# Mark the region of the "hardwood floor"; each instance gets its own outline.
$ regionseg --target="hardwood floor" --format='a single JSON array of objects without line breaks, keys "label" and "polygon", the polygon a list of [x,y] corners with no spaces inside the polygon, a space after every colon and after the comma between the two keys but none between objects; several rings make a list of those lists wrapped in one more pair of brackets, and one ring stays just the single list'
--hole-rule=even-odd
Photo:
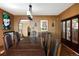
[{"label": "hardwood floor", "polygon": [[31,41],[31,39],[27,38],[25,38],[21,40],[18,45],[16,45],[5,52],[7,53],[3,54],[6,56],[44,56],[45,55],[44,51],[39,42],[35,40],[36,41]]},{"label": "hardwood floor", "polygon": [[[43,48],[41,46],[40,42],[36,40],[31,41],[33,40],[32,39],[27,38],[21,39],[21,41],[16,45],[15,45],[6,51],[6,53],[0,55],[5,56],[45,56],[45,52]],[[72,50],[63,44],[60,45],[62,45],[61,48],[60,56],[79,56],[79,54],[74,53]]]},{"label": "hardwood floor", "polygon": [[0,57],[4,52],[4,47],[2,46],[0,46]]},{"label": "hardwood floor", "polygon": [[79,56],[79,54],[75,52],[70,48],[63,44],[62,45],[61,50],[61,54],[59,55],[64,56]]}]

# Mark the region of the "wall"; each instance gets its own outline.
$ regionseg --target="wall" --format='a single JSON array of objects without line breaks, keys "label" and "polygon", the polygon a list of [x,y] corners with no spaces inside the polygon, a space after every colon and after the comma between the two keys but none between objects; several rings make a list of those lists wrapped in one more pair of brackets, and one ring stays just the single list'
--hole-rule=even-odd
[{"label": "wall", "polygon": [[[48,28],[49,26],[48,30],[53,33],[53,36],[57,39],[61,39],[61,20],[74,16],[78,14],[79,14],[79,4],[75,4],[73,5],[69,8],[60,14],[61,15],[55,16],[34,16],[34,22],[35,20],[38,24],[39,25],[40,25],[39,21],[40,23],[40,20],[45,20],[46,19],[50,22],[47,24],[49,24]],[[15,16],[14,19],[14,25],[15,23],[14,27],[15,26],[14,30],[17,31],[18,31],[18,26],[19,20],[24,19],[28,19],[27,16]],[[52,26],[52,22],[54,22],[55,20],[55,27],[53,28]],[[39,26],[35,29],[38,29],[38,32],[40,32],[40,26]]]},{"label": "wall", "polygon": [[[0,46],[4,45],[3,44],[3,32],[7,31],[2,29],[0,29]],[[12,31],[13,30],[13,26],[15,25],[13,25],[14,19],[13,21],[14,17],[13,15],[9,13],[9,14],[11,18],[11,30],[7,30],[8,31]],[[1,9],[0,9],[0,21],[2,21],[2,13],[5,11]],[[2,24],[2,22],[0,22],[1,26]]]},{"label": "wall", "polygon": [[57,17],[57,24],[56,29],[57,27],[56,31],[57,30],[56,34],[59,39],[61,38],[61,20],[69,18],[79,14],[79,4],[75,3],[77,4],[72,5],[71,7],[67,9],[59,15]]},{"label": "wall", "polygon": [[[35,29],[39,32],[41,31],[40,26],[40,20],[48,20],[48,31],[53,33],[54,35],[56,31],[54,26],[53,28],[52,26],[52,22],[56,22],[57,17],[55,16],[34,16],[33,20],[37,23],[37,25]],[[18,31],[18,26],[20,25],[18,25],[20,20],[28,20],[27,16],[20,15],[16,15],[15,17],[14,15],[14,30],[17,31]],[[55,26],[56,26],[56,25],[55,24]]]},{"label": "wall", "polygon": [[2,41],[3,37],[3,30],[1,28],[2,23],[2,19],[0,17],[0,46],[4,45],[3,44],[3,39]]},{"label": "wall", "polygon": [[57,16],[56,23],[55,28],[56,26],[55,31],[55,38],[59,40],[61,39],[61,23],[60,16]]},{"label": "wall", "polygon": [[60,18],[61,20],[74,16],[79,14],[79,3],[77,3],[73,5],[69,8],[60,14]]}]

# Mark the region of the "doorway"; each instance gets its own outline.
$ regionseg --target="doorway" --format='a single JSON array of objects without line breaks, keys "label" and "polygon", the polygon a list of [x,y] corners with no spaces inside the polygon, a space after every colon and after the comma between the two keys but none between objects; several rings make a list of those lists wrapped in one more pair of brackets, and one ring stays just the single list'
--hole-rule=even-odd
[{"label": "doorway", "polygon": [[26,37],[30,36],[31,27],[30,22],[30,20],[20,20],[19,25],[19,31],[20,35]]}]

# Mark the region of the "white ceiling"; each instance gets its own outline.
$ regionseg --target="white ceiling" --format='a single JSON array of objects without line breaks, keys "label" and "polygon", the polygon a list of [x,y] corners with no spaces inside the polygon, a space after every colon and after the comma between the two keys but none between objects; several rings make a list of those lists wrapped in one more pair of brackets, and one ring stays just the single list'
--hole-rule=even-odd
[{"label": "white ceiling", "polygon": [[[31,3],[32,5],[32,14],[35,15],[58,15],[68,8],[74,4],[72,3]],[[13,14],[14,15],[26,15],[29,5],[29,3],[0,3],[0,8],[5,10],[6,11],[7,11]]]},{"label": "white ceiling", "polygon": [[16,0],[0,0],[0,3],[26,3],[24,2],[29,3],[78,3],[79,1],[79,0],[18,0],[20,1]]}]

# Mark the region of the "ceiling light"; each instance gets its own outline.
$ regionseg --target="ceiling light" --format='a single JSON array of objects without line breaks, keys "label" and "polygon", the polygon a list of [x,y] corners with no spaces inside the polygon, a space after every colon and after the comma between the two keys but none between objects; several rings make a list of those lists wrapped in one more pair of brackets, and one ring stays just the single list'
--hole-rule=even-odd
[{"label": "ceiling light", "polygon": [[28,12],[27,10],[27,15],[30,20],[34,19],[33,18],[32,13],[32,5],[30,3],[29,8]]}]

